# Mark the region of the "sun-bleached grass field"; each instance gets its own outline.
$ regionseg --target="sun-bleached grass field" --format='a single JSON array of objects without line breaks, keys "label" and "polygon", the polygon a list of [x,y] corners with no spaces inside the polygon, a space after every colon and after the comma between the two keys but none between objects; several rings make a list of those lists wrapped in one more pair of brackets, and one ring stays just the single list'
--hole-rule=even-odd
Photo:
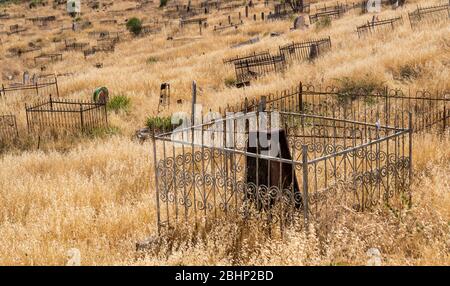
[{"label": "sun-bleached grass field", "polygon": [[[385,9],[377,16],[384,18],[402,15],[405,23],[393,32],[379,33],[359,40],[355,27],[368,21],[372,15],[360,15],[353,11],[332,22],[331,26],[320,29],[310,26],[308,30],[288,31],[294,21],[262,22],[249,20],[237,30],[218,34],[212,32],[212,26],[219,21],[226,22],[226,17],[220,13],[210,15],[209,27],[199,37],[196,26],[180,32],[177,19],[162,29],[160,34],[120,42],[113,54],[99,54],[85,60],[81,52],[65,52],[62,61],[49,65],[46,72],[69,73],[74,75],[58,78],[62,97],[89,99],[95,87],[106,86],[112,95],[124,95],[132,100],[128,111],[109,112],[109,122],[117,132],[99,137],[79,137],[44,142],[38,151],[33,138],[19,147],[10,147],[0,154],[0,265],[65,265],[67,249],[79,248],[83,265],[226,265],[235,264],[280,265],[365,265],[367,248],[376,247],[381,250],[384,265],[450,265],[450,134],[415,134],[413,159],[414,175],[412,208],[396,215],[382,208],[372,213],[358,213],[335,205],[336,224],[326,237],[312,225],[308,233],[292,228],[283,241],[269,238],[257,229],[245,232],[232,222],[216,226],[204,239],[189,231],[182,236],[172,237],[176,247],[168,248],[169,240],[153,251],[146,254],[136,252],[136,243],[156,233],[153,162],[151,141],[141,144],[131,138],[136,130],[144,126],[147,117],[157,115],[160,83],[170,81],[172,92],[171,106],[161,113],[166,116],[176,111],[189,111],[191,82],[195,80],[200,88],[198,100],[205,108],[215,110],[248,97],[256,97],[297,85],[300,81],[323,85],[336,84],[345,77],[357,80],[366,80],[406,90],[450,90],[450,27],[448,23],[411,30],[406,14],[419,4],[424,6],[442,1],[411,1],[398,10]],[[226,80],[234,77],[233,67],[222,64],[223,58],[264,50],[276,51],[280,45],[290,42],[329,37],[333,43],[331,51],[312,62],[296,62],[282,74],[270,74],[255,81],[246,90],[227,87]],[[28,43],[23,37],[14,36],[6,38],[2,36],[0,70],[2,74],[36,68],[32,64],[5,56],[9,48]],[[24,101],[0,103],[0,113],[11,112],[17,115],[21,134],[26,135]],[[145,11],[132,11],[118,19],[135,16],[150,20],[162,13],[154,4]],[[41,38],[46,51],[54,51],[53,32],[36,30],[33,38]],[[259,43],[232,50],[232,45],[256,36],[260,38]],[[114,1],[113,10],[135,5],[133,1]],[[64,36],[88,40],[85,30],[78,34],[64,31]],[[51,7],[40,7],[33,11],[46,15],[53,13]],[[113,17],[101,12],[105,14],[86,13],[82,18]],[[168,36],[197,38],[193,40],[167,41]],[[25,6],[11,5],[9,11],[19,11]],[[255,12],[266,11],[261,1]],[[280,37],[271,37],[269,32],[283,32]],[[114,32],[117,28],[97,26],[93,30],[106,28]],[[103,69],[93,67],[96,62],[103,62]],[[184,105],[176,105],[176,99],[184,99]],[[413,71],[410,76],[404,76],[404,69]]]}]

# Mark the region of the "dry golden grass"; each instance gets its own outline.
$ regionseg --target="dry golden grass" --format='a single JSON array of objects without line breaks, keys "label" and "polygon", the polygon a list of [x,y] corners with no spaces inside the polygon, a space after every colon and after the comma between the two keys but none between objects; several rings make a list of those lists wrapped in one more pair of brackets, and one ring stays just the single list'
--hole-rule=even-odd
[{"label": "dry golden grass", "polygon": [[[367,258],[365,252],[373,246],[381,249],[384,264],[433,265],[450,265],[450,163],[449,134],[417,136],[414,141],[414,162],[413,208],[397,216],[384,209],[371,213],[355,213],[339,207],[335,207],[336,223],[326,238],[319,226],[312,226],[308,233],[293,229],[288,232],[285,240],[270,239],[259,230],[245,232],[233,223],[218,226],[209,233],[205,241],[192,232],[172,238],[177,246],[171,249],[162,242],[156,253],[136,254],[135,243],[156,232],[154,186],[150,143],[140,144],[130,140],[135,130],[143,125],[147,116],[156,114],[160,82],[169,81],[172,87],[172,106],[163,113],[189,109],[191,80],[196,80],[202,89],[199,98],[200,103],[215,110],[229,103],[283,89],[295,85],[300,81],[327,84],[346,76],[353,78],[367,77],[394,87],[417,89],[450,89],[450,28],[448,24],[411,32],[405,12],[413,10],[419,1],[410,1],[406,7],[397,11],[385,10],[380,14],[380,19],[402,14],[406,24],[392,33],[381,33],[358,41],[356,26],[367,21],[371,16],[351,13],[336,21],[328,29],[288,32],[292,21],[262,23],[249,21],[235,33],[212,34],[211,27],[220,21],[226,23],[226,16],[217,14],[202,38],[192,41],[166,41],[167,36],[196,36],[197,28],[177,34],[177,20],[157,35],[120,43],[113,54],[95,56],[85,61],[80,52],[65,53],[63,61],[48,66],[48,72],[75,73],[70,77],[59,78],[60,92],[64,97],[88,99],[97,86],[107,86],[112,94],[123,94],[132,98],[129,112],[110,113],[110,124],[120,129],[120,134],[101,138],[87,138],[65,139],[60,142],[49,142],[39,151],[33,143],[0,155],[0,265],[63,265],[66,260],[66,251],[74,246],[81,250],[82,264],[159,265],[247,264],[316,265],[364,264]],[[332,39],[333,50],[313,63],[297,62],[284,74],[271,74],[256,81],[246,90],[225,87],[225,78],[233,76],[233,69],[222,64],[223,58],[258,50],[275,50],[284,43],[328,36]],[[36,68],[28,63],[0,56],[1,72]],[[17,114],[21,128],[25,128],[23,102],[0,104],[0,114],[6,111]],[[35,29],[35,38],[43,39],[45,51],[54,51],[53,33]],[[5,55],[8,48],[28,43],[29,39],[13,36],[0,45],[0,55]],[[417,78],[398,80],[399,70],[406,65],[417,68]],[[262,39],[259,43],[237,49],[229,49],[231,45],[256,36]],[[281,37],[272,38],[268,35],[272,31],[285,32]],[[42,15],[51,14],[51,9],[47,7],[39,10]],[[120,17],[145,15],[144,10]],[[104,62],[103,70],[92,66],[97,62]],[[89,40],[84,32],[78,36],[79,41]],[[175,104],[176,99],[185,99],[182,107]],[[158,59],[153,63],[146,63],[149,57]],[[437,1],[420,1],[423,6]],[[84,18],[94,19],[94,14],[86,14]],[[157,8],[151,8],[154,13],[159,13]],[[21,7],[11,7],[17,12]],[[97,25],[93,30],[103,29]],[[66,36],[75,36],[71,31]]]}]

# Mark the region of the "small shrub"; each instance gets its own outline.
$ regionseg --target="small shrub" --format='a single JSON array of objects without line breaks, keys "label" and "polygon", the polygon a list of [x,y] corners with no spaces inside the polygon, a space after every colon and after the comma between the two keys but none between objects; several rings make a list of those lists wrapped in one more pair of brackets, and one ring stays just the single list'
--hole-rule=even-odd
[{"label": "small shrub", "polygon": [[149,57],[147,60],[147,64],[152,64],[158,62],[158,58],[154,57]]},{"label": "small shrub", "polygon": [[321,18],[317,21],[315,26],[317,30],[323,29],[331,26],[332,22],[330,17],[328,16],[326,17]]},{"label": "small shrub", "polygon": [[159,7],[161,7],[161,8],[166,6],[169,0],[160,0],[160,4]]},{"label": "small shrub", "polygon": [[169,116],[164,117],[160,117],[156,116],[157,117],[148,117],[147,119],[146,126],[151,130],[155,130],[156,133],[161,132],[167,132],[171,131],[181,124],[180,120],[177,124],[172,124],[172,118]]},{"label": "small shrub", "polygon": [[[341,104],[345,104],[353,101],[358,98],[358,95],[364,95],[371,94],[377,92],[383,92],[384,88],[383,83],[376,80],[368,76],[359,79],[355,79],[347,77],[342,78],[337,80],[341,83],[339,87],[340,93],[338,96],[338,100]],[[369,104],[375,103],[375,97],[364,97],[364,101]]]},{"label": "small shrub", "polygon": [[122,110],[127,111],[130,105],[131,101],[131,99],[126,96],[122,95],[117,95],[110,98],[111,99],[107,102],[107,106],[108,110],[116,111]]},{"label": "small shrub", "polygon": [[134,18],[129,19],[126,24],[127,29],[136,36],[137,36],[141,33],[142,29],[142,24],[141,20],[135,17],[132,17]]},{"label": "small shrub", "polygon": [[226,78],[225,78],[224,82],[227,87],[232,87],[236,86],[237,81],[236,80],[234,77],[228,77]]},{"label": "small shrub", "polygon": [[420,76],[421,70],[421,68],[415,65],[410,64],[406,64],[399,67],[398,74],[397,78],[401,80],[412,80],[416,79]]}]

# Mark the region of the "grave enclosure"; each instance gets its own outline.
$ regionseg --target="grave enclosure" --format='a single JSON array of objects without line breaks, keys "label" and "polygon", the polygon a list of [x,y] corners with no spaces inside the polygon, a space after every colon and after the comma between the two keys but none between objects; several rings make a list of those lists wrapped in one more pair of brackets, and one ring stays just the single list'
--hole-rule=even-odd
[{"label": "grave enclosure", "polygon": [[96,103],[87,101],[63,99],[53,99],[50,95],[49,100],[43,101],[42,100],[35,104],[25,106],[27,123],[29,133],[36,133],[41,134],[49,132],[61,132],[70,133],[87,132],[97,128],[108,126],[106,104],[104,103]]},{"label": "grave enclosure", "polygon": [[308,222],[325,223],[332,214],[327,211],[334,203],[348,206],[357,211],[369,210],[382,203],[394,208],[400,208],[410,203],[409,185],[411,173],[411,129],[404,129],[314,115],[272,110],[266,110],[264,104],[260,104],[258,110],[233,115],[226,118],[207,122],[154,137],[154,156],[158,229],[186,222],[207,227],[216,221],[224,219],[251,221],[268,229],[278,229],[283,233],[286,226],[292,223],[295,218]]}]

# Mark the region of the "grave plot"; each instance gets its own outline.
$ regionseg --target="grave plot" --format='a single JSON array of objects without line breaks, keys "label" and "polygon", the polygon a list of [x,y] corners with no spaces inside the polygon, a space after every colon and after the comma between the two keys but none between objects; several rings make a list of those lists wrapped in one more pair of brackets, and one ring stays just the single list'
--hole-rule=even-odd
[{"label": "grave plot", "polygon": [[10,99],[17,100],[22,100],[26,99],[30,100],[45,97],[52,95],[55,96],[59,96],[59,91],[57,79],[56,77],[43,79],[39,80],[36,76],[30,79],[29,76],[24,76],[23,83],[17,85],[11,86],[5,86],[3,83],[0,88],[0,98],[10,100]]},{"label": "grave plot", "polygon": [[78,42],[71,40],[65,40],[63,50],[66,51],[82,51],[87,48],[89,47],[89,43],[85,42]]},{"label": "grave plot", "polygon": [[[320,6],[316,5],[315,7],[315,11],[316,13],[321,12],[326,12],[340,10],[347,11],[349,7],[347,3],[341,3],[337,2],[336,4],[331,5],[327,5],[327,3],[324,3],[323,6]],[[364,4],[364,1],[363,2]]]},{"label": "grave plot", "polygon": [[18,24],[14,24],[9,27],[9,31],[7,33],[8,36],[21,33],[27,31],[27,28],[19,26]]},{"label": "grave plot", "polygon": [[255,79],[264,75],[268,73],[284,71],[286,67],[286,62],[285,58],[283,54],[272,56],[274,55],[258,55],[253,57],[247,58],[240,60],[234,61],[236,77],[238,84],[248,83],[251,79]]},{"label": "grave plot", "polygon": [[[450,90],[433,93],[423,90],[405,92],[401,90],[386,87],[382,90],[369,92],[365,90],[353,91],[346,91],[334,86],[323,87],[300,83],[297,87],[274,94],[266,95],[267,109],[298,112],[304,114],[316,115],[381,124],[403,128],[409,128],[409,113],[411,113],[411,127],[415,133],[432,129],[445,130],[450,126]],[[241,110],[255,111],[260,101],[255,98],[251,100],[227,107],[227,111],[235,112]]]},{"label": "grave plot", "polygon": [[97,46],[93,46],[93,47],[89,49],[83,50],[84,57],[87,58],[87,57],[101,52],[104,53],[113,53],[115,50],[115,45],[106,43],[106,44],[99,45]]},{"label": "grave plot", "polygon": [[346,10],[343,7],[339,6],[339,8],[333,10],[321,12],[318,12],[314,14],[310,14],[309,17],[310,23],[313,24],[319,21],[322,21],[322,19],[337,19],[341,17],[345,14]]},{"label": "grave plot", "polygon": [[38,17],[28,18],[25,20],[29,21],[34,25],[41,27],[46,26],[48,26],[48,24],[56,21],[56,16],[40,16]]},{"label": "grave plot", "polygon": [[17,126],[16,117],[13,115],[0,115],[0,143],[4,142],[8,142],[18,137],[18,130]]},{"label": "grave plot", "polygon": [[199,29],[199,33],[202,34],[202,26],[207,24],[207,19],[206,17],[202,17],[200,18],[180,19],[180,28],[182,28],[188,25],[198,25]]},{"label": "grave plot", "polygon": [[49,100],[41,101],[35,104],[25,106],[27,123],[29,133],[43,134],[49,132],[58,132],[71,133],[86,132],[96,128],[106,127],[108,126],[106,105],[105,103],[99,103],[75,100],[63,99],[53,99],[50,95]]},{"label": "grave plot", "polygon": [[225,25],[214,26],[213,31],[216,32],[221,32],[227,30],[234,30],[238,29],[239,26],[243,25],[243,24],[242,20],[240,23],[233,24],[233,23]]},{"label": "grave plot", "polygon": [[281,4],[275,4],[274,9],[274,13],[270,12],[268,16],[267,17],[268,20],[274,20],[285,19],[289,17],[292,13],[292,12],[290,9],[291,7],[285,3]]},{"label": "grave plot", "polygon": [[179,223],[208,227],[219,220],[252,221],[261,226],[282,232],[296,218],[307,222],[326,223],[334,215],[326,210],[336,203],[358,211],[369,211],[378,205],[387,205],[391,208],[399,209],[410,203],[411,155],[411,130],[344,120],[286,112],[267,111],[236,114],[224,119],[217,119],[153,137],[157,221],[158,229],[175,226]]},{"label": "grave plot", "polygon": [[388,30],[393,30],[398,26],[403,24],[403,18],[401,17],[396,17],[389,19],[381,20],[367,21],[367,23],[363,25],[357,27],[358,38],[359,37],[360,38],[369,34],[371,34],[377,32],[384,32]]},{"label": "grave plot", "polygon": [[261,56],[270,56],[270,54],[268,50],[266,51],[260,52],[256,52],[256,51],[244,56],[237,56],[223,59],[223,63],[226,64],[233,64],[237,61],[239,61],[253,58]]},{"label": "grave plot", "polygon": [[58,53],[49,53],[47,54],[42,54],[36,57],[34,57],[34,61],[37,66],[40,63],[53,63],[57,61],[62,61],[62,54]]},{"label": "grave plot", "polygon": [[102,25],[113,25],[118,23],[116,19],[103,19],[98,22]]},{"label": "grave plot", "polygon": [[146,35],[153,35],[158,33],[162,30],[161,26],[159,26],[155,24],[147,24],[142,26],[141,35],[145,36]]},{"label": "grave plot", "polygon": [[15,57],[20,57],[26,54],[27,54],[42,50],[41,46],[29,45],[26,47],[15,47],[8,49],[10,56]]},{"label": "grave plot", "polygon": [[331,41],[330,37],[322,39],[309,41],[297,43],[293,43],[285,45],[279,47],[280,54],[283,54],[287,61],[292,61],[309,60],[313,60],[322,54],[330,50],[331,48]]},{"label": "grave plot", "polygon": [[415,11],[408,13],[409,20],[410,22],[411,28],[416,28],[421,26],[421,25],[434,23],[445,22],[450,19],[450,3],[436,6],[424,7],[425,8],[418,7]]}]

